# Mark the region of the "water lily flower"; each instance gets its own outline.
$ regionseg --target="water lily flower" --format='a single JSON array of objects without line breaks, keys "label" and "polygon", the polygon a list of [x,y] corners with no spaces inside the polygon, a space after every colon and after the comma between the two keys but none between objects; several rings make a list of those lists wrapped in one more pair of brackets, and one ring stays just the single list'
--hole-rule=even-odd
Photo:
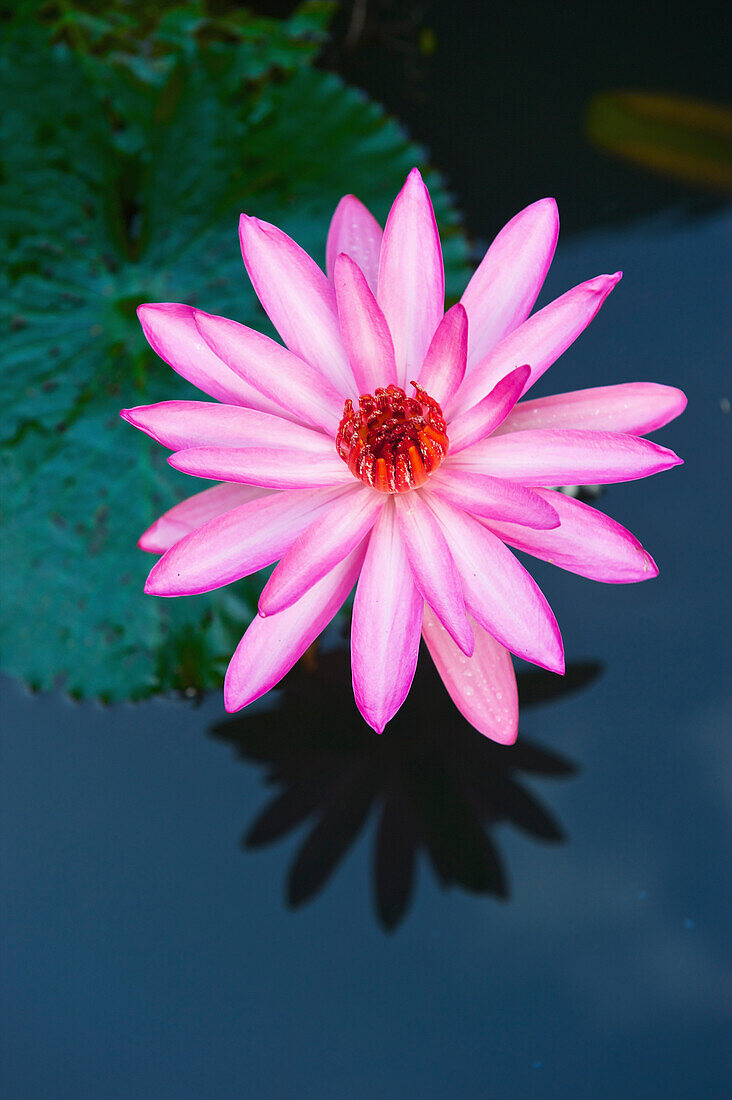
[{"label": "water lily flower", "polygon": [[356,584],[350,641],[355,702],[367,722],[380,734],[410,690],[422,637],[451,697],[474,728],[506,745],[516,738],[519,705],[510,653],[560,674],[565,666],[558,624],[543,594],[509,546],[586,577],[617,584],[655,577],[658,567],[632,534],[602,513],[551,488],[567,484],[602,484],[642,478],[680,463],[675,453],[641,437],[678,416],[687,402],[680,390],[648,382],[606,386],[532,400],[519,400],[593,319],[622,273],[590,278],[530,316],[553,256],[558,234],[557,204],[546,198],[521,211],[498,233],[458,303],[445,312],[442,250],[428,191],[415,168],[394,202],[384,229],[353,195],[340,200],[327,235],[326,274],[291,238],[271,224],[243,214],[239,227],[244,262],[257,296],[286,346],[232,320],[179,304],[144,304],[138,312],[146,337],[159,356],[216,402],[172,401],[122,411],[123,417],[174,452],[168,460],[175,469],[219,483],[183,501],[159,518],[139,539],[142,549],[163,554],[148,576],[145,592],[167,597],[212,591],[278,561],[260,596],[258,615],[244,634],[227,670],[224,691],[226,709],[235,712],[273,688],[334,617]]}]

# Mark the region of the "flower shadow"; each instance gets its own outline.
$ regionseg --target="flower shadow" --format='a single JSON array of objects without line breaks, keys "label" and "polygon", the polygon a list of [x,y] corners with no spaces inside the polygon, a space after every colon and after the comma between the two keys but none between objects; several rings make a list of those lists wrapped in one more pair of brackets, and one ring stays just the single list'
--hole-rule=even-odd
[{"label": "flower shadow", "polygon": [[[510,824],[537,840],[556,843],[566,839],[560,822],[522,782],[524,775],[551,778],[569,777],[578,771],[574,762],[520,735],[518,744],[506,749],[479,735],[457,712],[425,653],[419,663],[412,692],[381,738],[364,724],[354,705],[347,650],[339,649],[317,655],[311,663],[300,662],[287,677],[273,708],[230,718],[212,728],[212,737],[230,743],[243,760],[267,767],[266,783],[279,789],[244,834],[241,847],[248,850],[266,846],[307,824],[306,834],[291,864],[286,883],[287,906],[295,908],[317,895],[325,886],[374,811],[376,820],[372,871],[377,920],[387,931],[398,927],[413,899],[419,852],[426,854],[440,884],[506,900],[510,895],[508,874],[492,831],[500,823]],[[602,672],[598,662],[571,663],[564,678],[540,671],[518,672],[521,712],[588,685]]]}]

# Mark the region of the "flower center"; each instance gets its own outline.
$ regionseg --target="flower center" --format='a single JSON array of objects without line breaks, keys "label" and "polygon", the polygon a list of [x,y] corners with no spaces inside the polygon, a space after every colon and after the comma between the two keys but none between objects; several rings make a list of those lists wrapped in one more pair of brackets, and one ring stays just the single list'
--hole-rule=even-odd
[{"label": "flower center", "polygon": [[336,438],[336,449],[355,477],[379,491],[386,493],[404,492],[425,484],[429,476],[441,463],[448,451],[448,439],[441,406],[413,381],[415,397],[407,397],[402,389],[394,385],[376,389],[375,394],[364,394],[359,397],[358,409],[354,409],[352,401],[347,398]]}]

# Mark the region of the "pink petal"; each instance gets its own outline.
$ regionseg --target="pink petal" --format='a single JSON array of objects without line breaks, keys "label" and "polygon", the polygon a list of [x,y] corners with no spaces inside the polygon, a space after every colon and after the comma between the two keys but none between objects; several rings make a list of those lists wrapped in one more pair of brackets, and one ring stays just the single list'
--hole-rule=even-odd
[{"label": "pink petal", "polygon": [[553,530],[535,531],[504,522],[486,521],[487,525],[502,539],[517,548],[567,570],[592,579],[609,583],[629,583],[653,578],[659,573],[655,562],[631,533],[603,513],[560,492],[538,489],[537,493],[552,504],[560,516],[561,525]]},{"label": "pink petal", "polygon": [[353,484],[353,478],[345,464],[325,440],[328,450],[318,453],[265,447],[239,448],[198,447],[176,452],[168,458],[170,465],[182,472],[198,477],[256,485],[276,489],[302,489]]},{"label": "pink petal", "polygon": [[143,534],[138,541],[139,548],[150,553],[162,554],[182,538],[211,519],[250,501],[271,495],[271,491],[254,486],[226,484],[220,484],[207,489],[180,502],[159,517]]},{"label": "pink petal", "polygon": [[375,389],[397,383],[397,375],[393,344],[387,323],[361,271],[347,255],[341,253],[335,261],[334,280],[342,336],[359,393],[374,393]]},{"label": "pink petal", "polygon": [[423,491],[443,527],[462,581],[466,606],[471,615],[502,645],[524,659],[556,672],[564,672],[563,648],[558,626],[548,603],[533,579],[499,538],[493,535],[477,520]]},{"label": "pink petal", "polygon": [[194,317],[196,311],[190,306],[172,303],[143,304],[136,310],[145,336],[153,350],[180,375],[205,393],[222,402],[241,405],[282,415],[280,403],[262,393],[248,381],[234,373],[205,343],[195,324]]},{"label": "pink petal", "polygon": [[431,341],[417,380],[422,387],[444,408],[457,391],[464,378],[466,367],[468,339],[468,318],[463,306],[459,302],[446,312],[439,324]]},{"label": "pink petal", "polygon": [[416,586],[463,653],[469,656],[473,653],[473,635],[467,620],[461,581],[446,540],[438,522],[418,493],[411,492],[395,497],[395,503],[399,530]]},{"label": "pink petal", "polygon": [[298,602],[277,614],[263,618],[257,615],[244,635],[228,667],[224,688],[225,707],[228,712],[239,710],[264,694],[277,684],[313,642],[338,611],[354,585],[360,571],[364,555],[364,547],[358,547],[309,590]]},{"label": "pink petal", "polygon": [[195,311],[194,322],[201,338],[230,369],[265,396],[280,413],[284,409],[289,416],[323,429],[334,437],[343,411],[343,395],[332,386],[318,370],[266,336],[226,318]]},{"label": "pink petal", "polygon": [[671,450],[639,437],[611,432],[548,429],[522,432],[490,437],[476,444],[469,450],[455,456],[452,462],[453,467],[510,479],[528,486],[543,486],[614,483],[646,477],[680,464],[682,460]]},{"label": "pink petal", "polygon": [[278,613],[298,600],[327,573],[361,543],[373,526],[386,500],[385,495],[357,483],[338,499],[337,507],[330,509],[313,522],[295,541],[282,558],[263,589],[259,602],[260,615],[270,615]]},{"label": "pink petal", "polygon": [[440,241],[430,198],[419,172],[415,167],[410,173],[391,209],[385,227],[380,256],[377,298],[386,318],[392,335],[400,384],[404,388],[409,380],[417,377],[435,331],[443,315],[444,305],[444,276]]},{"label": "pink petal", "polygon": [[402,704],[407,695],[416,669],[422,613],[422,601],[415,586],[398,529],[394,507],[387,501],[370,536],[366,556],[354,600],[351,641],[353,684],[356,703],[365,720],[380,734]]},{"label": "pink petal", "polygon": [[348,255],[358,266],[363,273],[372,292],[376,293],[378,277],[379,257],[383,232],[378,222],[363,204],[354,195],[346,195],[340,201],[333,215],[328,234],[326,248],[326,269],[329,279],[333,279],[336,257],[341,253]]},{"label": "pink petal", "polygon": [[223,446],[271,445],[321,453],[325,436],[321,433],[271,414],[238,406],[196,401],[169,401],[151,405],[122,410],[120,416],[167,448],[178,450],[209,444]]},{"label": "pink petal", "polygon": [[503,377],[518,364],[529,363],[533,370],[524,391],[528,390],[574,341],[593,319],[610,292],[620,279],[622,272],[612,275],[602,275],[577,286],[536,313],[501,341],[485,358],[480,361],[465,379],[449,411],[451,415],[475,404]]},{"label": "pink petal", "polygon": [[210,520],[183,538],[167,551],[152,569],[145,586],[146,593],[164,596],[189,595],[208,591],[240,579],[276,561],[309,524],[325,509],[332,505],[342,490],[306,490],[287,493],[273,493],[247,502]]},{"label": "pink petal", "polygon": [[240,239],[244,261],[255,291],[270,319],[289,349],[319,371],[344,395],[351,395],[353,388],[353,380],[341,339],[334,290],[327,278],[310,256],[282,231],[267,222],[242,215],[240,221]]},{"label": "pink petal", "polygon": [[468,448],[491,434],[507,417],[520,397],[525,383],[530,373],[530,367],[526,365],[515,369],[498,382],[491,392],[476,405],[460,413],[448,424],[449,450],[453,455]]},{"label": "pink petal", "polygon": [[476,622],[471,621],[475,642],[474,654],[469,658],[458,648],[432,610],[425,604],[422,628],[423,636],[438,672],[455,705],[473,727],[491,739],[501,744],[509,745],[515,742],[518,730],[518,699],[515,675],[509,652]]},{"label": "pink petal", "polygon": [[686,395],[679,389],[654,383],[638,382],[585,389],[519,403],[500,427],[500,434],[531,429],[585,429],[613,431],[633,435],[644,435],[665,425],[683,412],[687,402]]},{"label": "pink petal", "polygon": [[558,526],[560,521],[557,512],[538,492],[508,480],[472,473],[445,464],[430,476],[429,488],[432,493],[456,507],[479,517],[501,520],[538,529],[550,529]]},{"label": "pink petal", "polygon": [[556,203],[551,197],[533,203],[515,216],[497,235],[469,283],[461,300],[468,314],[470,326],[468,371],[482,359],[506,336],[523,323],[531,312],[553,258],[559,231],[559,218]]}]

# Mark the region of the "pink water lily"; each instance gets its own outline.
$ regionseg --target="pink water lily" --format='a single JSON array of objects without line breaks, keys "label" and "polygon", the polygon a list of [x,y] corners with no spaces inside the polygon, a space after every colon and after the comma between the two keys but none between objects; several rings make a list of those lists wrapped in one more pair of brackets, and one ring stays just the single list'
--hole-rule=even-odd
[{"label": "pink water lily", "polygon": [[519,213],[497,235],[458,303],[445,313],[441,246],[428,191],[415,168],[394,202],[384,229],[354,196],[344,196],[334,214],[326,247],[326,275],[294,241],[273,225],[244,215],[239,226],[244,262],[257,295],[286,346],[231,320],[178,304],[143,305],[138,311],[146,337],[159,356],[216,402],[172,401],[122,411],[122,416],[173,452],[168,461],[178,470],[219,483],[171,508],[140,537],[141,548],[162,555],[149,575],[145,591],[160,596],[190,595],[215,589],[279,561],[261,593],[258,615],[245,633],[228,667],[224,692],[227,711],[239,710],[275,686],[332,619],[356,584],[350,643],[355,704],[379,734],[400,707],[412,685],[421,635],[456,706],[475,728],[500,743],[511,744],[517,735],[518,705],[510,652],[560,674],[564,668],[562,639],[548,602],[509,546],[584,576],[611,583],[637,582],[657,575],[655,562],[630,533],[609,517],[551,487],[566,484],[619,482],[651,475],[681,462],[673,452],[641,437],[678,416],[687,402],[680,390],[652,383],[631,383],[519,401],[592,320],[621,274],[602,275],[582,283],[530,316],[555,250],[559,221],[555,201],[544,198]]}]

